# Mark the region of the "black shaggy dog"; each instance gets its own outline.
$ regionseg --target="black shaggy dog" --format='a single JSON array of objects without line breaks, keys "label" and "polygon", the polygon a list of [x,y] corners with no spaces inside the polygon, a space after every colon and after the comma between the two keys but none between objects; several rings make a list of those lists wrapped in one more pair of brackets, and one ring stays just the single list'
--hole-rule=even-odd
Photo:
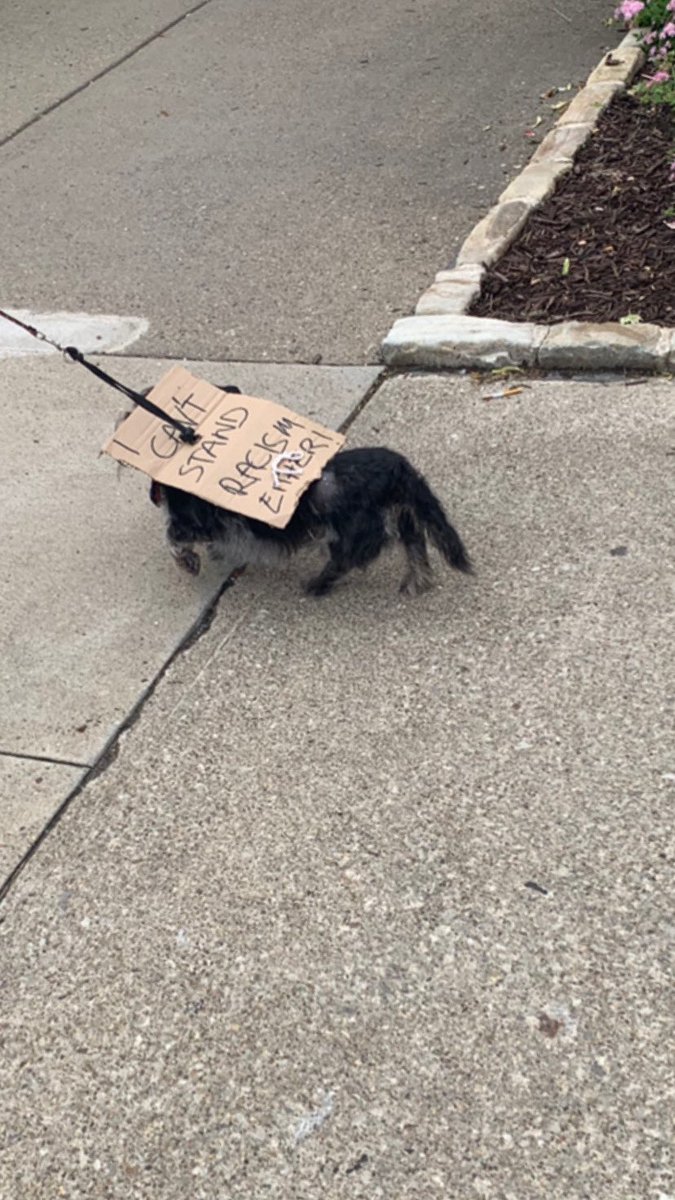
[{"label": "black shaggy dog", "polygon": [[[432,570],[427,551],[427,536],[447,563],[461,572],[471,572],[471,564],[458,533],[448,521],[442,506],[423,478],[402,455],[385,448],[365,448],[340,451],[329,461],[320,478],[307,488],[287,526],[283,530],[231,512],[178,489],[153,482],[150,495],[154,502],[166,507],[168,515],[167,538],[176,563],[193,575],[200,572],[199,546],[213,559],[226,559],[241,566],[251,564],[274,565],[312,541],[325,541],[330,557],[321,572],[307,584],[308,593],[323,597],[353,568],[365,568],[375,560],[387,544],[395,540],[402,542],[408,564],[400,589],[406,593],[421,593],[431,586]],[[239,390],[228,386],[228,393]]]}]

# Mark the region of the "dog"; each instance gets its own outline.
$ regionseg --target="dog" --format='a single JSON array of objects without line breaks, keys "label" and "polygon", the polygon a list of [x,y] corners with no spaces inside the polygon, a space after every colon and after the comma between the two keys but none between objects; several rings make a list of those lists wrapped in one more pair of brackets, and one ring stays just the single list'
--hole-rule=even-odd
[{"label": "dog", "polygon": [[[288,524],[282,529],[229,511],[179,489],[152,481],[150,493],[153,503],[167,510],[167,543],[178,566],[195,576],[201,569],[200,549],[214,560],[226,560],[241,565],[275,565],[310,543],[321,541],[327,546],[329,557],[321,572],[307,583],[306,591],[316,597],[326,596],[353,568],[365,569],[377,559],[385,546],[398,540],[403,546],[407,567],[399,590],[406,594],[420,594],[432,587],[433,573],[427,550],[427,537],[448,565],[463,573],[472,573],[471,563],[461,539],[429,485],[404,456],[384,447],[343,449],[330,460],[319,478],[305,490]],[[227,386],[222,391],[239,392],[238,388]]]}]

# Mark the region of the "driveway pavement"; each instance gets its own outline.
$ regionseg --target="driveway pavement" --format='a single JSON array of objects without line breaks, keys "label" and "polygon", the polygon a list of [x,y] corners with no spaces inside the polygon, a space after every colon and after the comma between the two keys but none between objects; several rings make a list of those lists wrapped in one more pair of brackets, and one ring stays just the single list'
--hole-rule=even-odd
[{"label": "driveway pavement", "polygon": [[486,0],[478,7],[463,0],[274,0],[212,0],[169,28],[184,7],[173,1],[93,7],[78,0],[52,7],[26,0],[10,6],[0,44],[0,77],[10,81],[7,131],[109,66],[108,72],[6,145],[0,157],[3,221],[0,237],[4,301],[18,306],[131,314],[148,319],[151,328],[141,344],[143,353],[196,359],[371,363],[394,317],[407,312],[533,147],[524,134],[546,110],[539,96],[552,86],[581,83],[608,43],[605,1]]}]

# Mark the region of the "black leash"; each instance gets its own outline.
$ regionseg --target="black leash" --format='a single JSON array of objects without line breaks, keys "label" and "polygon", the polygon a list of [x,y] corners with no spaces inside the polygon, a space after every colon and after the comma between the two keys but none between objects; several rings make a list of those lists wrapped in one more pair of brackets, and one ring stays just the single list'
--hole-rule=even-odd
[{"label": "black leash", "polygon": [[98,378],[156,417],[169,424],[179,432],[181,441],[192,444],[199,440],[199,436],[194,429],[165,412],[141,393],[135,391],[114,378],[99,367],[87,361],[76,347],[63,347],[42,332],[0,309],[0,317],[16,325],[40,341],[45,342],[64,355],[67,360],[80,364]]}]

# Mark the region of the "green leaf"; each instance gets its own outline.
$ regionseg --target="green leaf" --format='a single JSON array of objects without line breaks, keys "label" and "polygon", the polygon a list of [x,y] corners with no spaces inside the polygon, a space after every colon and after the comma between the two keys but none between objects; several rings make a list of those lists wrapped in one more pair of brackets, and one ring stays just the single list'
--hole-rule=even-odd
[{"label": "green leaf", "polygon": [[514,374],[524,374],[524,369],[516,366],[507,366],[500,368],[493,368],[487,373],[489,378],[505,378]]}]

